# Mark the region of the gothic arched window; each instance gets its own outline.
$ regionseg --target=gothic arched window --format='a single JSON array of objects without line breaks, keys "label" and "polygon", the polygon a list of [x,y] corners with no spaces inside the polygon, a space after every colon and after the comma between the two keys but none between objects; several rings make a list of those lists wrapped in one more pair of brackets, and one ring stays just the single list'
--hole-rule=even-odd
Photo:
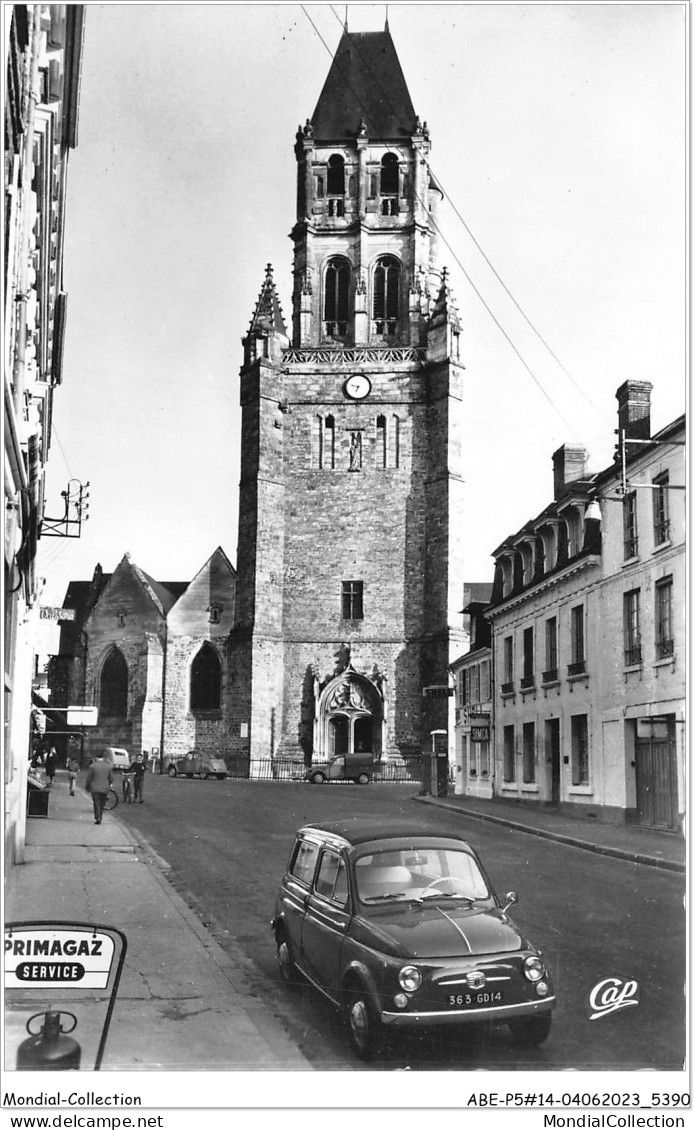
[{"label": "gothic arched window", "polygon": [[336,337],[346,337],[349,312],[350,268],[346,260],[336,257],[329,261],[325,272],[324,293],[324,331],[327,336]]},{"label": "gothic arched window", "polygon": [[221,666],[219,658],[215,650],[208,644],[204,644],[195,657],[191,666],[190,683],[190,704],[191,710],[218,710],[221,706]]},{"label": "gothic arched window", "polygon": [[392,153],[386,153],[382,159],[381,164],[381,195],[398,195],[399,191],[399,166],[398,157]]},{"label": "gothic arched window", "polygon": [[333,154],[328,161],[327,182],[327,187],[328,195],[344,195],[345,186],[344,160],[341,155]]},{"label": "gothic arched window", "polygon": [[100,684],[100,712],[102,716],[113,718],[123,718],[127,716],[128,691],[128,673],[126,660],[120,650],[114,646],[105,660],[101,673]]},{"label": "gothic arched window", "polygon": [[379,260],[376,266],[374,274],[373,311],[374,330],[377,335],[393,336],[397,331],[400,309],[400,262],[392,256],[386,256]]}]

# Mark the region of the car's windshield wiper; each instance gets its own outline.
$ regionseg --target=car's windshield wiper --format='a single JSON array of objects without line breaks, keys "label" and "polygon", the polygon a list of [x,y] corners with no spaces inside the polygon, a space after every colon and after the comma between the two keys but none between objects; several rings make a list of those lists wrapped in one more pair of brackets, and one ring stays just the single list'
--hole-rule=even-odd
[{"label": "car's windshield wiper", "polygon": [[462,899],[472,905],[478,900],[476,898],[462,894],[458,892],[452,892],[433,891],[426,892],[413,901],[420,903],[431,898]]},{"label": "car's windshield wiper", "polygon": [[412,901],[412,897],[403,892],[395,892],[386,894],[372,896],[363,898],[362,901],[369,904],[385,901],[396,900],[405,900]]}]

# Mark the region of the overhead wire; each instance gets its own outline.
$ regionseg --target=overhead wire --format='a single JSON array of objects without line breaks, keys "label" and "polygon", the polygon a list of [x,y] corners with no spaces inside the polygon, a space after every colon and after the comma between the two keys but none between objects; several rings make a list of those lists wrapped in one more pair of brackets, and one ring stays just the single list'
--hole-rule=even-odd
[{"label": "overhead wire", "polygon": [[[531,367],[527,362],[483,296],[446,236],[430,212],[427,203],[418,196],[418,201],[424,208],[432,225],[488,314],[531,378],[555,412],[572,433],[576,435],[574,428],[561,411]],[[445,190],[429,161],[422,155],[429,173],[449,202],[456,216],[503,289],[523,318],[562,371],[593,408],[604,419],[608,419],[562,363],[515,298],[473,234],[451,197]],[[391,109],[395,109],[390,99],[388,91],[384,89],[377,75],[373,73],[366,60],[361,59],[366,71]],[[335,55],[302,4],[302,11],[334,62]],[[346,75],[345,80],[362,109],[368,109]],[[331,4],[330,9],[344,31],[346,27]]]}]

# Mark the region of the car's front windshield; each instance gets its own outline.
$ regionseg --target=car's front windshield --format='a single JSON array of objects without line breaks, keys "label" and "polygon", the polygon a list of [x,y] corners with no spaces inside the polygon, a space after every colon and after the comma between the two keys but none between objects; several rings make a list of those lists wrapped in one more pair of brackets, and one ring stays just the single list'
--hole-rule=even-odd
[{"label": "car's front windshield", "polygon": [[471,902],[487,899],[491,896],[486,883],[474,858],[465,851],[429,846],[380,851],[361,855],[354,864],[358,897],[365,904],[389,901],[417,901],[435,897],[462,899]]}]

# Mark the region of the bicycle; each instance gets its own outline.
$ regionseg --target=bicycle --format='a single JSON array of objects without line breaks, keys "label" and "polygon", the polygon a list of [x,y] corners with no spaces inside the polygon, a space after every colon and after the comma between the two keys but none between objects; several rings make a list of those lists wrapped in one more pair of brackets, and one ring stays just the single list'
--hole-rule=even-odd
[{"label": "bicycle", "polygon": [[119,803],[119,798],[114,788],[110,786],[104,806],[104,809],[109,811],[115,809]]},{"label": "bicycle", "polygon": [[122,781],[122,798],[124,803],[133,803],[133,794],[132,783],[130,775],[124,773]]}]

